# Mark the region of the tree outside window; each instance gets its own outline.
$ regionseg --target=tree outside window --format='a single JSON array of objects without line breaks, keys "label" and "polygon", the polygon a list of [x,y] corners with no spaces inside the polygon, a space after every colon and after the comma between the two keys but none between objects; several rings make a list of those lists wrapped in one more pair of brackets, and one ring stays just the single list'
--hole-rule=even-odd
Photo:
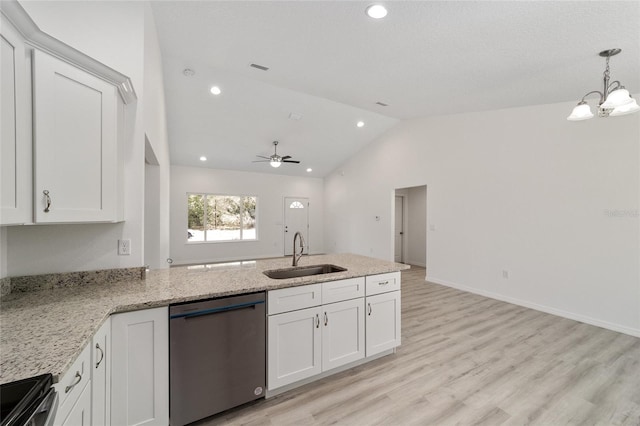
[{"label": "tree outside window", "polygon": [[187,238],[188,242],[204,242],[209,241],[213,242],[245,240],[257,240],[257,233],[256,213],[257,207],[257,196],[244,196],[201,194],[188,194],[188,223]]}]

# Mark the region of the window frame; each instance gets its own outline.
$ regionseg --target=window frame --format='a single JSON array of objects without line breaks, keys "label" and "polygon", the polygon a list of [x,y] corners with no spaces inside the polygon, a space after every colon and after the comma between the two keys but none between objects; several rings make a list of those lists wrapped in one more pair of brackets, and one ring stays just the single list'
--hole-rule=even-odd
[{"label": "window frame", "polygon": [[[205,240],[201,241],[190,241],[187,234],[186,244],[215,244],[258,242],[259,240],[259,228],[258,224],[259,218],[259,198],[257,195],[237,194],[211,193],[203,192],[187,192],[186,197],[187,232],[189,232],[189,197],[195,195],[204,197],[205,212],[204,219],[206,220],[206,206],[208,205],[207,200],[208,197],[236,197],[241,198],[250,197],[255,198],[256,202],[255,215],[255,239],[242,239],[216,240],[206,240],[206,230],[204,236]],[[240,218],[241,222],[240,227],[240,235],[242,236],[243,231],[242,226],[242,214],[244,210],[241,202],[240,208],[241,208]],[[204,226],[206,229],[206,222]]]}]

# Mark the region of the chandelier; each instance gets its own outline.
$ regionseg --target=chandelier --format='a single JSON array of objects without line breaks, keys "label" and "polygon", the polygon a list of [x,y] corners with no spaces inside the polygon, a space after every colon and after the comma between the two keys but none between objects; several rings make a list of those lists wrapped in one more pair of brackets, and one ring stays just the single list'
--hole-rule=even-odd
[{"label": "chandelier", "polygon": [[599,56],[606,58],[606,67],[603,76],[603,91],[592,91],[585,94],[567,119],[571,121],[578,121],[590,119],[594,116],[590,107],[584,99],[591,94],[598,94],[600,97],[598,104],[598,117],[619,116],[626,115],[640,111],[640,107],[621,83],[617,80],[610,83],[610,74],[609,61],[611,56],[616,56],[622,49],[616,48],[602,51]]}]

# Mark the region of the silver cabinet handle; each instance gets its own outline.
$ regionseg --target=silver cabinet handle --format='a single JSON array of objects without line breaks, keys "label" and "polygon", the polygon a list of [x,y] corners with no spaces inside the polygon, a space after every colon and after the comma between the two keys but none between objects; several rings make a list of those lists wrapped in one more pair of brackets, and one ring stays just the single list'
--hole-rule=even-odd
[{"label": "silver cabinet handle", "polygon": [[104,358],[104,352],[101,347],[100,349],[99,343],[96,343],[96,349],[100,351],[100,358],[96,363],[95,368],[97,369],[103,360]]},{"label": "silver cabinet handle", "polygon": [[327,326],[328,324],[328,316],[326,312],[324,314],[324,325]]},{"label": "silver cabinet handle", "polygon": [[319,316],[320,315],[316,314],[316,328],[319,328],[320,322]]},{"label": "silver cabinet handle", "polygon": [[46,206],[44,210],[45,213],[47,213],[50,211],[51,201],[50,195],[48,190],[44,190],[43,193],[46,198]]},{"label": "silver cabinet handle", "polygon": [[369,302],[368,304],[368,315],[370,316],[372,312],[371,304]]},{"label": "silver cabinet handle", "polygon": [[82,380],[82,376],[79,371],[77,371],[75,377],[77,379],[74,383],[70,385],[65,387],[65,393],[67,393],[77,385]]},{"label": "silver cabinet handle", "polygon": [[386,281],[377,283],[381,286],[389,284],[389,281],[388,280]]}]

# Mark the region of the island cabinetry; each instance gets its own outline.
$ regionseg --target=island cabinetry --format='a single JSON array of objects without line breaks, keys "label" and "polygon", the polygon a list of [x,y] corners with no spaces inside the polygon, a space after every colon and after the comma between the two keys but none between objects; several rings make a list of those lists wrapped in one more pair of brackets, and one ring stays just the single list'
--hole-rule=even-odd
[{"label": "island cabinetry", "polygon": [[399,346],[401,342],[401,303],[400,280],[400,272],[366,276],[366,357],[371,356]]},{"label": "island cabinetry", "polygon": [[169,422],[169,372],[168,307],[163,307],[111,315],[111,425],[131,425],[166,426]]},{"label": "island cabinetry", "polygon": [[[316,375],[364,357],[364,277],[276,290],[268,292],[268,389],[275,389]],[[292,303],[285,301],[298,301]]]}]

